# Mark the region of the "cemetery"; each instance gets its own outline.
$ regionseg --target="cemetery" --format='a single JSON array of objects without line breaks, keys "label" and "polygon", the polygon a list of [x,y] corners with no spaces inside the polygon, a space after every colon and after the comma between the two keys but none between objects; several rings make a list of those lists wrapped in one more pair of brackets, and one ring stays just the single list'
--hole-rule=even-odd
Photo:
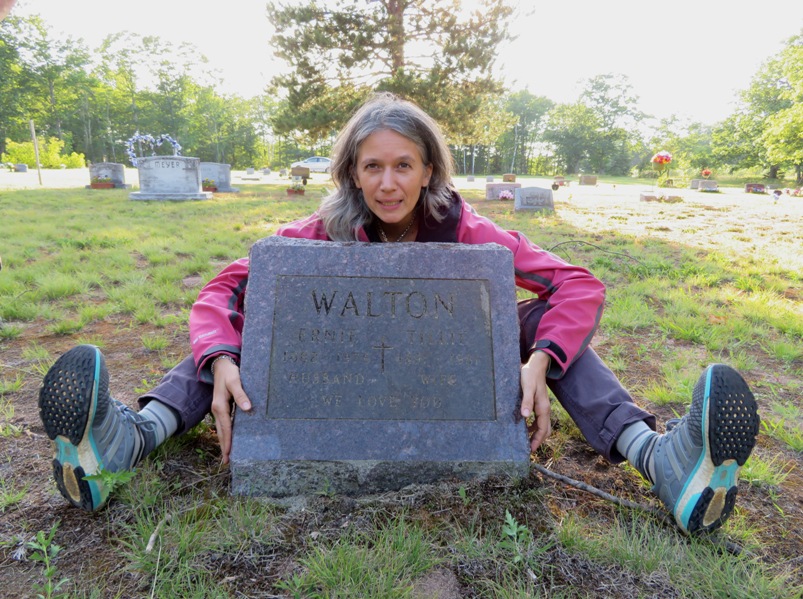
[{"label": "cemetery", "polygon": [[[535,14],[508,0],[482,3],[327,2],[326,18],[308,18],[314,3],[271,3],[257,11],[230,6],[212,14],[185,0],[132,6],[122,21],[95,0],[76,12],[57,2],[0,0],[0,437],[0,595],[12,597],[209,597],[434,599],[548,597],[780,598],[803,596],[803,469],[803,294],[803,172],[800,161],[803,43],[796,4],[757,36],[756,11],[647,5],[622,20],[610,6],[541,6]],[[435,118],[446,139],[366,120],[342,146],[338,137],[370,92],[389,88]],[[608,396],[633,396],[609,421],[596,420]],[[538,305],[538,328],[521,328],[524,310]],[[432,188],[454,201],[436,214]],[[690,26],[699,32],[693,45],[667,41],[683,38]],[[645,31],[653,45],[631,43]]]},{"label": "cemetery", "polygon": [[[284,508],[262,508],[264,521],[292,522],[304,539],[318,530],[303,514],[316,514],[335,527],[378,509],[412,509],[415,518],[432,510],[466,525],[481,509],[492,522],[507,510],[518,522],[524,521],[522,495],[528,504],[547,492],[549,502],[560,511],[576,510],[578,505],[592,514],[604,514],[606,502],[533,471],[522,479],[524,425],[511,415],[516,399],[508,350],[512,347],[500,340],[516,336],[497,290],[511,274],[497,254],[477,246],[428,250],[410,245],[407,253],[382,256],[383,244],[361,249],[347,244],[317,257],[315,243],[300,248],[272,247],[263,229],[235,231],[230,260],[252,245],[252,259],[264,265],[252,282],[255,291],[243,342],[250,348],[242,376],[255,407],[247,414],[237,414],[231,466],[220,473],[213,425],[204,425],[191,445],[171,445],[170,456],[157,456],[147,463],[164,464],[164,470],[138,469],[136,497],[123,490],[109,507],[109,515],[138,509],[144,493],[157,504],[170,501],[152,487],[174,481],[187,488],[186,508],[203,497],[228,507],[229,502],[268,500]],[[695,190],[660,190],[683,196],[683,203],[640,202],[645,186],[599,181],[597,186],[549,188],[553,179],[516,176],[515,201],[485,199],[487,182],[457,178],[461,192],[482,213],[508,227],[521,230],[547,250],[573,239],[599,244],[615,230],[617,236],[600,247],[642,261],[645,241],[677,270],[690,253],[724,252],[775,261],[785,269],[800,269],[799,218],[803,217],[803,202],[785,194],[769,211],[764,196],[720,185],[720,194],[705,194]],[[186,352],[186,332],[161,329],[155,319],[116,332],[116,325],[103,319],[89,322],[70,336],[101,335],[114,394],[128,403],[136,401],[135,389],[150,377],[160,352],[179,360]],[[124,243],[134,252],[169,237],[179,252],[200,227],[183,226],[183,233],[168,233],[173,215],[180,215],[185,202],[128,202],[127,191],[115,200],[111,194],[88,192],[86,201],[69,195],[74,214],[103,225],[95,235],[120,227],[134,234]],[[615,332],[638,315],[616,307],[631,286],[642,284],[638,276],[609,287],[606,333],[595,344],[595,350],[610,358],[615,341],[626,343],[628,359],[640,366],[630,383],[642,389],[662,379],[659,368],[628,333]],[[560,427],[538,462],[558,457],[561,443],[574,458],[560,458],[559,473],[603,489],[613,473],[624,483],[615,493],[644,496],[635,477],[623,477],[614,465],[602,468],[580,451],[581,443]],[[47,491],[50,457],[42,450],[33,457],[24,448],[43,443],[36,437],[0,440],[8,453],[31,465],[25,477],[47,505],[62,502]],[[247,185],[235,196],[240,210],[283,216],[287,177]],[[37,201],[50,221],[58,214],[45,203],[62,204],[66,194],[79,194],[88,178],[87,170],[73,181],[69,169],[43,173],[45,182],[60,177],[64,183],[37,193]],[[3,341],[7,364],[19,361],[32,338],[50,349],[52,356],[69,343],[57,337],[29,336]],[[218,226],[204,227],[193,254],[205,257],[229,223],[220,215]],[[589,265],[602,254],[599,249],[574,245],[555,247],[555,253],[568,249],[572,259]],[[762,504],[764,491],[751,485],[740,490],[740,501],[749,515]],[[675,344],[685,343],[680,331],[662,332],[657,322],[641,325],[639,336],[661,340],[668,333]],[[35,422],[35,401],[16,405],[15,427]],[[376,251],[379,262],[393,261],[394,278],[371,268],[378,261],[361,257],[360,251]],[[326,185],[325,178],[311,178],[306,187],[313,207]],[[141,311],[155,300],[144,297],[141,287],[123,286]],[[528,520],[530,528],[550,525],[548,509],[540,508]],[[432,280],[404,270],[418,263],[433,264]],[[197,203],[206,219],[220,211],[219,199]],[[196,295],[203,281],[189,277],[174,284]],[[165,521],[154,539],[171,544],[174,527]],[[3,277],[19,267],[13,255],[4,255]],[[719,275],[734,280],[744,275],[736,262]],[[33,379],[13,394],[35,395],[38,382]],[[757,232],[749,245],[740,240],[749,221]],[[29,201],[13,207],[13,222],[22,220]],[[81,231],[67,231],[69,243],[87,244]],[[113,247],[87,247],[97,258],[116,251]],[[672,408],[651,404],[665,419],[672,416]],[[161,341],[167,349],[147,350],[142,344]],[[791,498],[779,497],[780,505],[794,514]],[[117,207],[127,201],[134,213],[123,216]],[[135,316],[114,315],[115,321],[136,323]],[[35,173],[6,173],[3,177],[29,176],[36,186]],[[422,454],[423,462],[399,459],[400,456]],[[78,510],[61,507],[68,522]],[[649,278],[659,291],[666,277]],[[126,169],[126,180],[136,182],[136,170]],[[713,288],[701,300],[713,307]],[[779,523],[772,523],[766,534],[776,537]],[[446,367],[433,370],[429,365],[444,359]],[[158,522],[153,522],[144,536],[153,535]],[[779,359],[761,354],[768,365]],[[615,257],[625,269],[628,257]],[[145,266],[156,275],[159,264]],[[171,253],[172,261],[190,260]]]}]

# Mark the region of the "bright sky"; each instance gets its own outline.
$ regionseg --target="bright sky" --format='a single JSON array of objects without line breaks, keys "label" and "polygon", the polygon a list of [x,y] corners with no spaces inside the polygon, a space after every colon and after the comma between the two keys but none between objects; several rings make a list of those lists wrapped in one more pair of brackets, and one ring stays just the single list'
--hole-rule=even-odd
[{"label": "bright sky", "polygon": [[[803,0],[763,0],[759,3],[738,3],[731,0],[678,0],[645,2],[641,0],[521,0],[511,32],[519,38],[500,49],[496,72],[512,90],[525,89],[563,103],[576,101],[583,81],[598,74],[627,74],[641,110],[660,118],[674,115],[710,124],[726,118],[733,110],[738,90],[745,89],[762,63],[782,49],[789,37],[803,32]],[[250,96],[259,94],[273,74],[286,67],[273,56],[268,42],[273,30],[264,12],[265,0],[139,0],[123,3],[100,0],[18,0],[14,14],[39,14],[57,31],[83,38],[93,49],[105,35],[125,30],[144,35],[156,35],[165,40],[193,43],[223,75],[220,91]],[[464,4],[476,4],[479,0],[466,0]]]}]

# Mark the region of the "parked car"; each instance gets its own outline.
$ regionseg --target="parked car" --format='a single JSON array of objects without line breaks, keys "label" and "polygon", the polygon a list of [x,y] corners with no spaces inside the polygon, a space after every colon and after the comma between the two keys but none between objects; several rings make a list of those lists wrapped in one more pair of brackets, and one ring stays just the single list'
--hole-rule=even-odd
[{"label": "parked car", "polygon": [[332,160],[328,159],[330,158],[314,156],[315,157],[310,157],[302,161],[295,162],[291,164],[291,168],[300,167],[305,167],[309,168],[310,172],[329,173]]}]

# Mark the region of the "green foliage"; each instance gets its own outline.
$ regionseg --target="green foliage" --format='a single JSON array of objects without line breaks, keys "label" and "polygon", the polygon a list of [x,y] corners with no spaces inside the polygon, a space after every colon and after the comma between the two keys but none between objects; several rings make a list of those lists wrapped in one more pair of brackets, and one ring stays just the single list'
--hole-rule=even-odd
[{"label": "green foliage", "polygon": [[107,489],[110,494],[123,485],[128,484],[135,476],[135,471],[124,470],[112,472],[102,468],[97,474],[83,476],[86,481],[100,481],[103,487]]},{"label": "green foliage", "polygon": [[[482,11],[463,17],[456,13],[452,1],[435,0],[430,2],[380,3],[369,4],[344,2],[324,7],[312,2],[302,4],[268,3],[268,14],[277,31],[272,41],[278,55],[294,68],[272,80],[276,88],[286,90],[287,98],[273,118],[274,129],[281,134],[299,133],[309,142],[321,142],[339,130],[356,107],[374,90],[390,91],[415,100],[457,139],[475,141],[483,128],[475,126],[476,121],[493,125],[505,111],[488,111],[487,106],[502,90],[501,84],[492,78],[492,68],[498,45],[509,38],[507,24],[513,12],[506,0],[487,0]],[[430,55],[440,57],[435,65],[428,59]]]},{"label": "green foliage", "polygon": [[16,505],[24,500],[30,487],[29,483],[20,489],[13,488],[11,483],[7,481],[4,477],[0,477],[0,513],[5,513],[7,509]]},{"label": "green foliage", "polygon": [[301,561],[304,571],[288,577],[276,586],[287,591],[294,597],[324,598],[336,596],[345,598],[372,597],[381,597],[390,599],[408,597],[411,581],[434,566],[440,561],[434,554],[431,541],[420,527],[411,524],[403,516],[385,524],[379,524],[374,531],[366,532],[353,532],[333,544],[321,543],[315,544]]},{"label": "green foliage", "polygon": [[502,529],[502,539],[499,546],[512,554],[513,563],[518,564],[526,560],[527,550],[532,540],[532,535],[527,527],[518,523],[508,510],[505,511],[505,520]]},{"label": "green foliage", "polygon": [[53,542],[56,533],[61,521],[56,521],[52,526],[49,532],[38,531],[34,540],[27,543],[27,547],[33,550],[30,556],[31,561],[39,562],[44,566],[43,575],[45,582],[35,585],[38,592],[37,597],[44,599],[49,599],[57,594],[63,585],[68,582],[69,578],[56,579],[58,575],[57,567],[53,563],[61,550],[61,547]]},{"label": "green foliage", "polygon": [[[39,141],[39,157],[42,168],[60,168],[63,164],[67,168],[82,168],[86,166],[84,155],[73,152],[68,154],[64,153],[65,142],[54,137],[49,137]],[[24,142],[18,143],[7,139],[6,144],[7,151],[0,156],[0,162],[11,162],[17,164],[25,164],[32,168],[36,168],[35,151],[33,142]]]}]

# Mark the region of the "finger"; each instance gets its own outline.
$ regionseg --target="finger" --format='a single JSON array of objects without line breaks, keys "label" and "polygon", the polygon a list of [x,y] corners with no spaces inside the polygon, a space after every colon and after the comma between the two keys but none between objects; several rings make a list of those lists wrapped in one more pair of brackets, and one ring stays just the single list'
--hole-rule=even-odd
[{"label": "finger", "polygon": [[228,463],[231,446],[231,427],[230,404],[228,395],[225,391],[219,392],[216,390],[213,397],[212,408],[211,410],[215,419],[215,425],[218,438],[218,442],[221,449],[221,459],[223,464]]},{"label": "finger", "polygon": [[237,380],[230,382],[227,387],[237,406],[243,410],[248,411],[251,409],[252,405],[247,395],[242,388],[239,378]]},{"label": "finger", "polygon": [[551,433],[551,420],[550,415],[551,409],[548,397],[545,390],[536,395],[534,433],[531,440],[531,449],[534,451],[546,440]]},{"label": "finger", "polygon": [[543,415],[536,418],[535,431],[531,439],[531,450],[536,451],[544,441],[548,438],[551,433],[551,423],[548,415],[544,416]]},{"label": "finger", "polygon": [[521,408],[520,412],[523,418],[528,418],[533,412],[534,401],[535,395],[535,386],[532,382],[529,377],[521,376],[522,398]]}]

